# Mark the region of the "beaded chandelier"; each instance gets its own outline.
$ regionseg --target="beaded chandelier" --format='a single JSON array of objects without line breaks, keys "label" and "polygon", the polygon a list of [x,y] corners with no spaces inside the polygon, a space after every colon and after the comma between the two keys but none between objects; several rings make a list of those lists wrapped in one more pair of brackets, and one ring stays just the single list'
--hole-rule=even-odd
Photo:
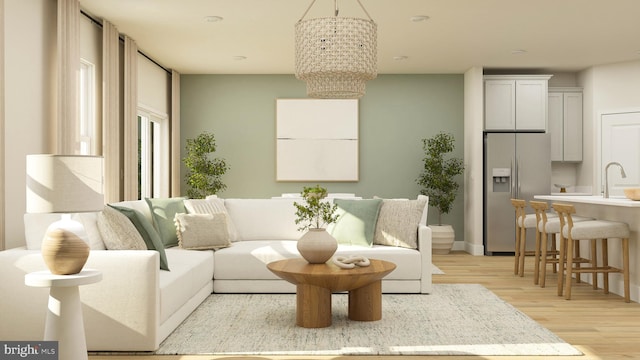
[{"label": "beaded chandelier", "polygon": [[295,74],[297,78],[307,82],[307,96],[314,98],[360,98],[365,94],[365,82],[377,77],[377,26],[359,0],[356,0],[369,19],[338,17],[338,11],[337,0],[334,0],[335,8],[335,17],[317,18],[303,20],[306,15],[316,0],[313,0],[299,21],[295,24]]}]

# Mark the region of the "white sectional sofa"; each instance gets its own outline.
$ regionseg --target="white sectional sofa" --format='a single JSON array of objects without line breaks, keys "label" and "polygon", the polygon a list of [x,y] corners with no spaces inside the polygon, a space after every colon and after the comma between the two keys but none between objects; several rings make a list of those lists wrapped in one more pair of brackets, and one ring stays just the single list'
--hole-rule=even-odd
[{"label": "white sectional sofa", "polygon": [[[170,271],[160,270],[160,252],[155,250],[106,250],[96,225],[97,214],[77,215],[86,228],[92,249],[85,267],[103,271],[103,280],[97,283],[80,287],[88,351],[153,351],[210,293],[294,293],[296,287],[278,278],[266,268],[266,264],[275,260],[300,256],[296,249],[296,241],[301,235],[295,223],[294,198],[276,199],[224,199],[224,205],[229,223],[229,232],[234,241],[227,247],[215,250],[188,250],[177,246],[164,249]],[[37,247],[48,224],[55,220],[55,215],[39,215],[27,214],[25,220],[27,246],[0,252],[0,319],[0,339],[5,341],[18,340],[40,340],[43,334],[47,305],[48,289],[27,287],[24,283],[25,273],[47,269]],[[356,254],[394,262],[398,267],[383,280],[383,293],[429,293],[431,289],[431,231],[426,225],[426,204],[423,211],[407,233],[416,233],[417,249],[402,246],[374,245],[370,247],[340,244],[336,255]],[[135,209],[152,221],[152,213],[144,200],[121,203],[117,205]],[[385,212],[388,200],[384,200],[379,214],[378,225],[382,224],[380,217],[397,216],[406,222],[409,216]]]}]

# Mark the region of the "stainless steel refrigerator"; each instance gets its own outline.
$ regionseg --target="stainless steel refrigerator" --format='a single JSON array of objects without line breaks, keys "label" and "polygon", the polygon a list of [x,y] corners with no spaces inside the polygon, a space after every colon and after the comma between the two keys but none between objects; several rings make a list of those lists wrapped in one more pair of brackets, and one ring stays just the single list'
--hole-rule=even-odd
[{"label": "stainless steel refrigerator", "polygon": [[[550,194],[551,184],[550,137],[545,133],[484,133],[484,247],[486,255],[505,254],[513,254],[515,242],[515,211],[509,199],[516,198],[532,201],[534,195]],[[533,229],[527,233],[527,248],[532,251],[535,237]]]}]

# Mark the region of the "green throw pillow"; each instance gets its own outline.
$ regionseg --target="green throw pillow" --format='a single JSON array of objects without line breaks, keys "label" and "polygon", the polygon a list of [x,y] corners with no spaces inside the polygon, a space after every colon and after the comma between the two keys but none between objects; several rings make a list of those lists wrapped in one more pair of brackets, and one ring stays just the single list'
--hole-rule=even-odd
[{"label": "green throw pillow", "polygon": [[131,208],[109,205],[111,207],[123,214],[131,221],[136,229],[140,234],[149,250],[155,250],[159,252],[160,258],[160,269],[169,270],[168,263],[164,247],[159,235],[151,223],[143,214],[136,210]]},{"label": "green throw pillow", "polygon": [[153,217],[153,223],[165,247],[172,247],[178,245],[177,230],[176,230],[174,218],[177,213],[187,213],[184,204],[185,197],[177,197],[175,198],[146,198],[145,200],[149,206]]},{"label": "green throw pillow", "polygon": [[339,199],[334,199],[334,203],[338,205],[336,213],[339,217],[337,222],[328,227],[328,231],[335,237],[339,244],[356,245],[368,247],[372,247],[379,210],[382,203],[382,199],[365,199],[361,200]]}]

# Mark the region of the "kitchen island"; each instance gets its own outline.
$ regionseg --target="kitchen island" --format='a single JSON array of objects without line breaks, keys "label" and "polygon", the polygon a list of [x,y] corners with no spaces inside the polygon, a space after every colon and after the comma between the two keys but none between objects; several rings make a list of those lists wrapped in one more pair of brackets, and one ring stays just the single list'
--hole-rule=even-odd
[{"label": "kitchen island", "polygon": [[[640,302],[640,249],[638,245],[640,230],[640,201],[634,201],[624,197],[614,196],[607,198],[600,196],[551,195],[535,195],[534,199],[547,201],[551,203],[563,203],[575,205],[577,215],[592,217],[601,220],[605,220],[626,222],[629,226],[631,231],[630,244],[630,289],[631,301]],[[616,242],[609,242],[609,263],[614,266],[622,266],[622,253],[620,244]],[[624,294],[622,276],[618,274],[611,274],[610,279],[610,291],[621,296]],[[591,274],[583,274],[583,279],[591,283]],[[588,247],[583,247],[584,255],[588,255]],[[602,280],[598,279],[600,285]]]}]

